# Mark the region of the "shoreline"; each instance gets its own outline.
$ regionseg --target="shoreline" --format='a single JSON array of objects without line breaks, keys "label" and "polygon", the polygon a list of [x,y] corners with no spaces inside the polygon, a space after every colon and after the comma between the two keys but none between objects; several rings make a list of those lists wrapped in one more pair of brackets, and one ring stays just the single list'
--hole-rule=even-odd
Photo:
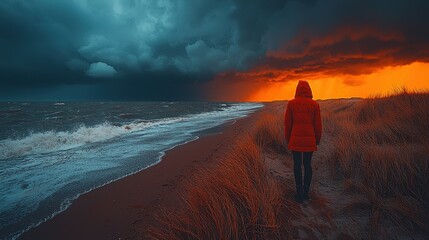
[{"label": "shoreline", "polygon": [[150,223],[151,213],[160,203],[167,204],[174,204],[174,191],[181,179],[192,173],[193,169],[206,162],[212,160],[228,149],[228,145],[245,126],[253,121],[254,117],[265,108],[265,105],[249,115],[235,119],[215,127],[201,131],[195,139],[176,145],[162,154],[158,163],[80,195],[77,199],[72,200],[71,205],[65,210],[44,222],[20,235],[17,239],[116,239],[120,238],[124,239],[142,238],[144,231]]}]

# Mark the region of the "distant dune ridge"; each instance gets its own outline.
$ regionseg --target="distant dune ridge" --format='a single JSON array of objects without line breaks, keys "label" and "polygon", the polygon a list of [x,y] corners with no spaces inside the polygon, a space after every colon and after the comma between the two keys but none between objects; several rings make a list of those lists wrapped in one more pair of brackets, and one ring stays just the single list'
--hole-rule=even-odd
[{"label": "distant dune ridge", "polygon": [[147,230],[150,239],[293,239],[300,238],[319,239],[382,239],[386,238],[423,239],[429,231],[429,93],[402,90],[390,96],[378,96],[367,99],[337,99],[320,101],[323,121],[323,132],[322,141],[313,159],[314,181],[311,192],[312,201],[299,205],[293,202],[293,179],[291,155],[286,148],[283,132],[283,117],[287,102],[268,103],[265,108],[251,117],[255,119],[254,127],[238,139],[221,161],[211,163],[183,181],[179,206],[172,209],[162,207],[155,218],[159,221]]}]

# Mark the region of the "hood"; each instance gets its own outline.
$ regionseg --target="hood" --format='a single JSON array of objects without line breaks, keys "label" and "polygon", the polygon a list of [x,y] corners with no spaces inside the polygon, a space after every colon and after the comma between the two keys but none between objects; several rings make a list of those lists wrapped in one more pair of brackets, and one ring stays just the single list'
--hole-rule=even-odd
[{"label": "hood", "polygon": [[302,97],[313,98],[312,92],[309,83],[306,81],[299,81],[296,89],[295,98],[298,97]]}]

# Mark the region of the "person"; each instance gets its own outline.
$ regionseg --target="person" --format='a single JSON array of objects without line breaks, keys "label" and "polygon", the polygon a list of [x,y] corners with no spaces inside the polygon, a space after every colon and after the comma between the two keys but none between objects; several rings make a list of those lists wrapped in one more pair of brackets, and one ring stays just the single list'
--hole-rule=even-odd
[{"label": "person", "polygon": [[[312,175],[311,159],[314,151],[316,151],[321,139],[322,128],[320,108],[319,104],[311,98],[313,97],[309,83],[306,81],[299,81],[296,89],[295,98],[288,102],[285,114],[284,128],[288,149],[292,151],[294,163],[294,174],[296,189],[295,200],[301,204],[304,200],[309,200],[309,192]],[[304,186],[302,183],[302,171],[301,169],[302,161],[304,166]]]}]

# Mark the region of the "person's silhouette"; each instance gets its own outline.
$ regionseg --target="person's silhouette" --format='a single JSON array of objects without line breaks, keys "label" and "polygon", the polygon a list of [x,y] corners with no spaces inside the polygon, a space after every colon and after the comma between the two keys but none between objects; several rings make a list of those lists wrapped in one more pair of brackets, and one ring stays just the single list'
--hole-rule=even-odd
[{"label": "person's silhouette", "polygon": [[[307,81],[299,81],[296,90],[295,98],[288,102],[285,114],[285,119],[284,123],[285,127],[285,135],[288,145],[288,149],[292,151],[294,162],[294,173],[296,188],[295,200],[300,203],[309,199],[309,192],[312,175],[311,161],[313,152],[317,150],[317,146],[320,142],[322,129],[321,117],[319,104],[311,98],[313,98],[310,86]],[[302,161],[304,164],[304,186],[302,183],[302,173],[301,169]]]}]

